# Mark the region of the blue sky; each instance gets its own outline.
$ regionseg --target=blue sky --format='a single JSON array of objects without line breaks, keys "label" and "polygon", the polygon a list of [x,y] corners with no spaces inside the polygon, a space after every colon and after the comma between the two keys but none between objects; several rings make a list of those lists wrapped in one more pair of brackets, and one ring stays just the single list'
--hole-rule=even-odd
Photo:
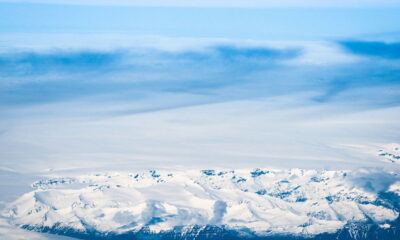
[{"label": "blue sky", "polygon": [[178,7],[153,7],[119,6],[78,5],[15,3],[0,3],[0,29],[2,33],[16,32],[39,33],[125,33],[137,35],[159,35],[173,37],[220,38],[275,40],[311,40],[341,38],[354,38],[383,33],[398,33],[399,8],[244,8]]},{"label": "blue sky", "polygon": [[289,167],[334,167],[387,166],[377,160],[375,153],[380,147],[399,141],[400,131],[398,122],[400,102],[400,6],[394,1],[368,1],[361,7],[354,1],[305,1],[303,5],[289,0],[277,5],[271,1],[249,1],[245,5],[241,2],[213,1],[195,2],[189,5],[182,1],[117,1],[112,4],[101,1],[76,2],[55,1],[53,5],[44,1],[0,1],[0,158],[4,160],[0,167],[17,170],[59,168],[128,166],[202,166],[206,164],[229,167],[241,166],[245,163],[256,167],[273,165]]}]

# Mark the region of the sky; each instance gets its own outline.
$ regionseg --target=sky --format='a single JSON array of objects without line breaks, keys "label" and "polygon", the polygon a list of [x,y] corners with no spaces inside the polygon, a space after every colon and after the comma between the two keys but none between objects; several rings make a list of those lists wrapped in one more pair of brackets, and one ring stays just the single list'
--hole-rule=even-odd
[{"label": "sky", "polygon": [[400,88],[400,4],[396,1],[340,1],[259,1],[112,1],[0,1],[0,168],[6,171],[35,172],[75,169],[195,168],[280,167],[321,168],[328,169],[370,167],[399,168],[376,157],[377,151],[399,141]]},{"label": "sky", "polygon": [[346,7],[354,8],[359,7],[395,7],[400,5],[398,1],[394,0],[365,0],[361,2],[356,0],[327,0],[323,1],[315,0],[306,0],[302,1],[294,0],[283,0],[279,1],[267,0],[250,0],[246,1],[234,0],[218,0],[214,1],[208,0],[195,0],[191,1],[181,0],[117,0],[113,1],[99,0],[88,0],[82,1],[72,0],[66,1],[68,0],[1,0],[2,2],[27,3],[49,3],[66,5],[64,4],[81,5],[100,5],[111,6],[115,5],[120,6],[167,6],[180,7],[184,6],[197,7],[235,7],[248,8],[269,7],[273,7],[277,8],[282,7]]},{"label": "sky", "polygon": [[14,3],[0,2],[0,33],[81,33],[94,34],[98,33],[111,34],[127,34],[137,36],[149,35],[158,36],[197,38],[218,38],[264,40],[315,40],[360,37],[377,34],[398,32],[398,25],[399,19],[398,8],[345,8],[338,6],[334,8],[286,7],[279,8],[273,7],[262,8],[224,7],[188,7],[184,5],[179,7],[171,6],[164,7],[130,6],[76,5],[30,3]]}]

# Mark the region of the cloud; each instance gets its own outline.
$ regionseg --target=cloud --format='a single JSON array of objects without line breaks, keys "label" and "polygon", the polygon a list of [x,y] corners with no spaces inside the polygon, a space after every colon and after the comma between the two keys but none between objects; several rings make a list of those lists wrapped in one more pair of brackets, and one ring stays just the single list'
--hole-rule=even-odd
[{"label": "cloud", "polygon": [[239,47],[231,46],[225,45],[227,46],[217,46],[212,49],[220,56],[225,59],[231,60],[235,60],[237,59],[242,60],[243,58],[257,60],[280,59],[285,59],[297,57],[300,53],[299,49],[288,49],[282,50],[272,49],[260,47]]},{"label": "cloud", "polygon": [[78,97],[85,97],[103,94],[138,95],[149,93],[170,92],[182,92],[204,94],[208,94],[208,90],[214,90],[231,85],[249,83],[254,80],[248,79],[248,75],[273,69],[282,66],[282,61],[295,58],[300,55],[299,49],[276,49],[264,47],[242,47],[225,45],[221,46],[217,45],[198,50],[166,51],[154,49],[123,49],[106,51],[82,50],[73,51],[61,50],[54,50],[26,52],[7,52],[0,55],[2,86],[1,94],[2,104],[47,102],[71,99]]},{"label": "cloud", "polygon": [[[148,47],[135,47],[116,49],[79,49],[69,50],[65,48],[22,50],[11,49],[0,54],[1,100],[0,106],[7,108],[18,105],[56,102],[98,97],[105,101],[134,102],[150,99],[157,99],[157,96],[190,96],[191,100],[186,99],[185,104],[174,101],[161,100],[165,104],[143,104],[146,108],[122,110],[118,112],[132,113],[214,102],[219,102],[312,92],[317,93],[309,99],[318,103],[350,101],[354,104],[375,105],[398,104],[400,100],[395,90],[399,88],[400,71],[395,62],[379,61],[374,60],[375,56],[349,61],[342,57],[332,63],[318,64],[325,55],[310,55],[309,51],[321,51],[318,46],[313,50],[308,45],[307,52],[301,44],[284,46],[229,43],[219,43],[172,50],[166,50]],[[385,46],[382,51],[377,51],[379,55],[396,54],[391,50],[398,45]],[[317,65],[303,62],[304,55],[312,56]],[[376,99],[370,95],[378,90],[387,92]],[[327,52],[335,51],[339,56],[341,50],[332,46]],[[179,101],[180,97],[169,97]],[[339,46],[346,46],[343,41]]]},{"label": "cloud", "polygon": [[351,181],[357,186],[367,191],[377,193],[388,190],[391,185],[400,180],[400,176],[391,174],[382,170],[378,169],[360,169],[351,173],[353,174],[350,177]]},{"label": "cloud", "polygon": [[[271,45],[227,43],[218,43],[172,50],[168,50],[149,47],[135,47],[115,49],[79,49],[55,48],[51,49],[19,50],[11,49],[0,54],[0,78],[1,76],[0,105],[3,109],[17,105],[27,105],[76,100],[82,98],[100,98],[92,101],[112,101],[125,102],[154,101],[141,104],[140,108],[120,110],[119,113],[131,113],[142,112],[215,102],[219,102],[313,92],[317,93],[309,99],[318,103],[347,101],[372,106],[378,104],[398,104],[400,100],[394,90],[399,88],[400,71],[395,63],[375,60],[370,57],[349,61],[344,57],[338,58],[345,60],[318,65],[326,55],[310,55],[309,51],[321,51],[318,46],[313,50],[308,45],[307,52],[301,44],[275,47]],[[370,94],[378,89],[388,92],[377,98],[372,98]],[[312,56],[317,65],[302,60],[305,54]],[[159,100],[157,96],[169,96],[171,101]],[[327,52],[336,51],[340,55],[340,49],[334,47]],[[184,95],[189,99],[181,102]]]},{"label": "cloud", "polygon": [[213,215],[214,213],[212,220],[211,218],[211,223],[216,225],[220,224],[223,219],[223,217],[227,211],[227,203],[223,201],[219,200],[217,200],[214,204]]},{"label": "cloud", "polygon": [[389,43],[376,41],[372,42],[364,41],[341,41],[340,44],[348,51],[354,54],[370,57],[375,57],[389,59],[400,59],[400,42]]},{"label": "cloud", "polygon": [[[0,54],[0,67],[3,77],[14,73],[23,75],[42,74],[55,71],[69,72],[78,71],[104,71],[122,70],[118,67],[129,66],[131,70],[138,70],[134,67],[139,67],[145,69],[151,66],[156,69],[161,69],[165,66],[184,64],[188,62],[192,63],[207,64],[210,62],[220,62],[223,64],[231,64],[234,62],[244,65],[249,62],[253,64],[265,64],[264,60],[268,60],[269,64],[278,60],[284,60],[294,58],[300,56],[300,49],[276,49],[264,47],[241,47],[226,45],[209,47],[201,50],[186,50],[175,52],[169,52],[153,49],[124,49],[108,51],[81,50],[75,51],[55,50],[40,52],[8,52]],[[116,70],[111,68],[116,66]]]},{"label": "cloud", "polygon": [[56,51],[52,51],[50,52],[28,52],[6,53],[0,55],[0,67],[1,75],[5,76],[14,75],[38,75],[53,71],[60,71],[64,72],[67,71],[71,73],[78,71],[88,71],[97,70],[101,68],[108,71],[110,67],[120,64],[123,54],[119,52],[82,51],[78,52]]},{"label": "cloud", "polygon": [[[132,165],[137,166],[158,166],[194,164],[203,167],[213,166],[268,165],[298,167],[313,166],[325,166],[341,167],[365,165],[374,165],[376,155],[368,155],[356,151],[333,148],[339,144],[362,144],[374,147],[372,141],[380,143],[398,142],[398,115],[400,84],[400,73],[395,61],[371,57],[359,58],[345,52],[333,43],[324,44],[323,49],[316,43],[309,43],[306,48],[300,43],[284,43],[226,42],[215,44],[194,44],[179,48],[136,47],[116,48],[53,48],[49,49],[41,48],[3,51],[0,55],[2,63],[8,65],[0,73],[0,131],[1,159],[7,159],[3,166],[18,169],[72,168]],[[304,55],[310,60],[304,62]]]},{"label": "cloud", "polygon": [[[394,91],[400,87],[400,71],[396,66],[390,63],[386,63],[367,58],[366,60],[351,64],[331,68],[323,73],[325,78],[326,78],[325,91],[314,99],[319,102],[324,102],[337,100],[342,101],[361,102],[369,99],[368,103],[372,106],[380,99],[389,102],[394,102],[399,103],[400,99]],[[364,94],[358,96],[363,90]],[[393,91],[393,95],[389,93]],[[377,95],[377,99],[373,97]]]}]

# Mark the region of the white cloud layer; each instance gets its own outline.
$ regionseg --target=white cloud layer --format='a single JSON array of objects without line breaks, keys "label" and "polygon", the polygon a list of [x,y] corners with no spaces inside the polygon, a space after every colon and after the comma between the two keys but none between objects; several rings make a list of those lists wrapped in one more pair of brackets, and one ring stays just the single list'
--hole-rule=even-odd
[{"label": "white cloud layer", "polygon": [[[73,36],[47,37],[43,34],[43,40],[27,42],[12,41],[12,36],[4,41],[14,44],[18,51],[9,47],[1,54],[4,69],[0,127],[0,148],[1,166],[19,171],[76,168],[140,168],[174,166],[225,166],[233,168],[247,166],[307,167],[314,168],[352,168],[362,166],[386,166],[390,169],[393,164],[384,162],[375,154],[383,145],[399,142],[400,130],[398,126],[399,112],[396,55],[370,53],[368,43],[352,43],[363,55],[356,55],[344,50],[344,46],[337,43],[318,42],[298,43],[211,40],[159,39],[153,38],[153,42],[112,38],[98,42],[80,37],[81,42],[69,41]],[[383,45],[392,54],[398,45]]]}]

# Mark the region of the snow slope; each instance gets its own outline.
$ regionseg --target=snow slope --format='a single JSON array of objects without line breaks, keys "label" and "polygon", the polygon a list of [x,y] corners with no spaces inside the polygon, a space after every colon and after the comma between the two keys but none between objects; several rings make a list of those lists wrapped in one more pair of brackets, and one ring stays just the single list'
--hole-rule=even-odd
[{"label": "snow slope", "polygon": [[145,228],[154,233],[170,231],[179,226],[190,228],[194,226],[222,226],[227,229],[251,233],[260,236],[275,234],[314,235],[326,232],[334,233],[350,222],[373,222],[384,228],[391,228],[390,222],[399,218],[399,209],[381,200],[378,194],[385,192],[400,197],[400,183],[398,174],[368,170],[350,171],[321,171],[297,169],[285,170],[261,169],[240,169],[236,170],[146,171],[137,173],[121,172],[108,172],[68,177],[56,177],[44,179],[33,183],[34,190],[25,194],[11,204],[3,214],[11,219],[13,223],[31,229],[40,230],[52,228],[69,229],[79,232],[95,231],[100,234],[138,232]]}]

